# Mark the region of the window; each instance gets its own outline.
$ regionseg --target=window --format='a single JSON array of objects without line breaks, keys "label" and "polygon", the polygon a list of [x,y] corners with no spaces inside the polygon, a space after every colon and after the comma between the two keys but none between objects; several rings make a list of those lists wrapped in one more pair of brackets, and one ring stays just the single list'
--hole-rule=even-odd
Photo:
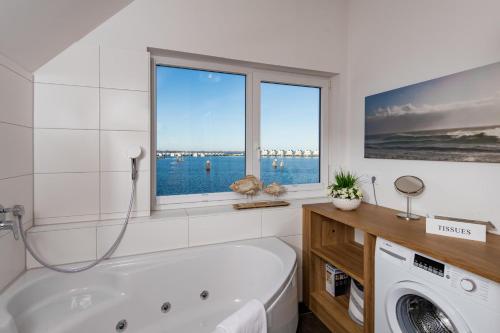
[{"label": "window", "polygon": [[229,189],[230,184],[248,174],[254,174],[266,184],[276,182],[286,186],[288,198],[323,195],[327,180],[328,161],[323,156],[327,150],[326,123],[329,79],[321,77],[277,71],[256,69],[251,66],[240,66],[212,61],[185,60],[174,57],[156,57],[153,69],[155,94],[153,98],[155,107],[153,127],[155,136],[156,161],[153,172],[157,205],[168,204],[181,204],[238,199],[243,198]]},{"label": "window", "polygon": [[285,185],[320,183],[320,155],[319,151],[320,143],[320,88],[262,82],[260,86],[261,92],[261,146],[260,171],[261,180],[267,184],[275,182]]},{"label": "window", "polygon": [[229,186],[234,180],[245,176],[245,76],[241,75],[156,65],[156,124],[157,128],[156,195],[161,196],[191,194],[225,192],[230,191]]}]

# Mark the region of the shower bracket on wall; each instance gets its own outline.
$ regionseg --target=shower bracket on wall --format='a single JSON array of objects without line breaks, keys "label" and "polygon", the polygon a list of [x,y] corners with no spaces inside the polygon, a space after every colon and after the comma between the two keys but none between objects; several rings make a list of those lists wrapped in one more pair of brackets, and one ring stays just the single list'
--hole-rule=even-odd
[{"label": "shower bracket on wall", "polygon": [[6,216],[8,213],[12,213],[15,217],[24,215],[25,209],[24,211],[24,207],[20,205],[16,205],[11,208],[4,208],[1,204],[0,206],[0,231],[5,230],[12,230],[15,239],[18,240],[19,236],[19,229],[18,224],[14,221],[12,221],[6,220]]}]

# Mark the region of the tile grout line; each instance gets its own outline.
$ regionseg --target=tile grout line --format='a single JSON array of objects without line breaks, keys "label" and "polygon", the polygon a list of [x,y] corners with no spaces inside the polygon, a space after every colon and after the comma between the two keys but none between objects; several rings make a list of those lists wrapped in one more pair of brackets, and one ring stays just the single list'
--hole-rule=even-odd
[{"label": "tile grout line", "polygon": [[[29,127],[27,126],[8,123],[5,124],[7,124],[24,127],[30,128],[34,130],[59,130],[64,131],[62,130],[69,131],[94,131],[115,132],[124,132],[145,133],[149,133],[149,131],[148,130],[126,129],[111,129],[89,128],[77,128],[55,127]],[[99,104],[100,102],[100,96],[99,98]],[[0,121],[1,124],[3,122],[1,121]]]},{"label": "tile grout line", "polygon": [[[27,75],[25,75],[19,70],[13,68],[7,64],[6,64],[0,59],[0,66],[11,72],[15,74],[21,78],[30,82],[34,83],[34,78],[28,78]],[[23,68],[18,65],[12,60],[10,58],[6,58],[6,57],[2,55],[3,58],[5,58],[11,63],[17,67],[20,67],[20,69],[25,70],[28,72],[24,73],[27,74],[29,73],[26,69]]]},{"label": "tile grout line", "polygon": [[[32,126],[30,126],[16,123],[0,120],[0,124],[2,124],[14,126],[21,127],[33,130],[35,128]],[[33,106],[32,107],[33,109]]]},{"label": "tile grout line", "polygon": [[[148,93],[150,91],[148,90],[129,89],[123,88],[114,88],[101,86],[100,78],[99,76],[99,81],[98,86],[87,85],[75,84],[60,83],[52,82],[37,81],[33,81],[34,84],[55,85],[57,86],[72,87],[76,87],[94,89],[102,89],[119,91],[140,92]],[[100,56],[100,47],[99,49],[99,58]],[[99,67],[100,65],[100,58],[99,60]]]},{"label": "tile grout line", "polygon": [[[98,198],[99,202],[98,207],[99,213],[98,211],[99,221],[102,217],[102,187],[101,164],[101,107],[101,45],[99,45],[98,50],[98,83],[99,87],[98,90],[99,94],[98,99],[99,110],[98,115],[99,113],[98,122],[99,129],[98,136],[98,145],[99,157],[98,166],[99,174],[98,179],[99,187],[98,192],[99,190]],[[97,228],[96,230],[96,255],[97,253]]]}]

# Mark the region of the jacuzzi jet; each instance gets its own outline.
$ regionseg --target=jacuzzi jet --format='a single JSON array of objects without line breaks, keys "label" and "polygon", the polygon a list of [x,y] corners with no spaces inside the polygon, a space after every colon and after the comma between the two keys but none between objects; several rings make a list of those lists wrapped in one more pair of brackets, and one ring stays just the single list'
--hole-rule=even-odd
[{"label": "jacuzzi jet", "polygon": [[209,292],[207,290],[203,290],[200,294],[200,298],[203,300],[206,300],[209,296]]},{"label": "jacuzzi jet", "polygon": [[122,320],[121,320],[117,323],[115,329],[116,327],[116,332],[121,332],[125,331],[128,325],[127,321],[124,319]]},{"label": "jacuzzi jet", "polygon": [[161,308],[161,312],[166,313],[171,309],[171,304],[170,302],[166,302],[162,304]]}]

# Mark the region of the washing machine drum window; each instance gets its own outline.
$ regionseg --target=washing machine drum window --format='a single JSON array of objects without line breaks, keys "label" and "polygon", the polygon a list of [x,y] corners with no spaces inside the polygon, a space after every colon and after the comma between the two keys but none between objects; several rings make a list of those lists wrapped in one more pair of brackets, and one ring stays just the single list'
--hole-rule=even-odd
[{"label": "washing machine drum window", "polygon": [[458,331],[444,311],[425,298],[412,294],[408,294],[399,298],[396,307],[396,314],[401,330],[406,333],[458,333]]}]

